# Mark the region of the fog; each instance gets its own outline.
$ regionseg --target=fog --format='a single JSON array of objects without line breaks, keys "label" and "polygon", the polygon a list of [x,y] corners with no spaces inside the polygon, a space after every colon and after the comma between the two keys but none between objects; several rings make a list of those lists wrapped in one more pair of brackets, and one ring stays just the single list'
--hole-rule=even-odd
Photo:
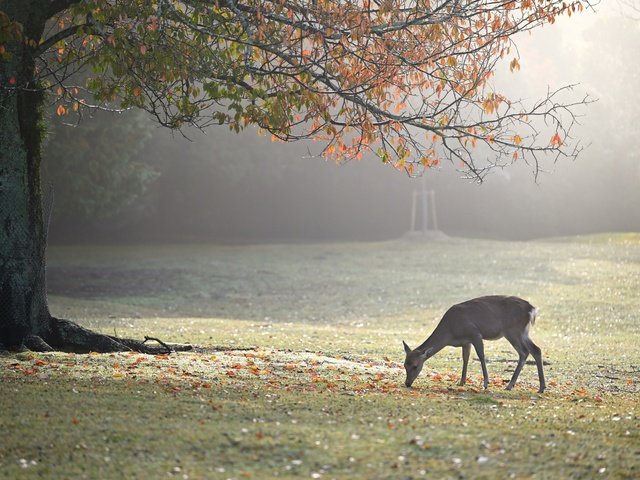
[{"label": "fog", "polygon": [[[637,55],[640,44],[640,14],[612,2],[597,7],[598,13],[583,13],[518,37],[521,71],[510,74],[507,61],[495,80],[514,99],[521,98],[533,102],[548,90],[575,83],[573,94],[577,100],[587,94],[598,101],[582,110],[581,124],[574,133],[586,148],[576,161],[562,161],[544,165],[545,172],[535,179],[531,167],[517,162],[507,169],[494,172],[480,185],[464,179],[454,166],[446,164],[426,172],[423,178],[412,178],[385,165],[373,156],[341,165],[308,156],[320,147],[312,142],[282,145],[259,135],[252,128],[239,134],[229,132],[224,126],[201,132],[188,132],[189,139],[155,127],[136,157],[159,172],[143,194],[115,216],[84,218],[55,209],[50,234],[53,241],[191,241],[236,242],[358,240],[381,240],[402,236],[410,229],[413,190],[433,189],[439,229],[450,235],[507,239],[524,239],[615,231],[640,231],[640,164],[636,138],[640,126],[639,103],[640,68]],[[67,188],[58,181],[56,192]]]}]

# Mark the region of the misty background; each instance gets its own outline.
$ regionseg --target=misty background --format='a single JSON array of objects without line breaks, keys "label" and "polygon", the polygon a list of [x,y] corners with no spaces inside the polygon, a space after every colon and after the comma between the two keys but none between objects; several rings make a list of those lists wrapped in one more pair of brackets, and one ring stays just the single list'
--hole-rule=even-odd
[{"label": "misty background", "polygon": [[339,166],[308,154],[321,148],[312,142],[289,144],[274,143],[251,128],[237,135],[224,126],[202,132],[186,131],[189,139],[156,126],[143,112],[132,111],[119,114],[99,113],[73,127],[52,119],[43,163],[45,183],[52,184],[55,198],[49,233],[50,242],[153,242],[186,241],[240,242],[352,240],[380,240],[398,237],[409,231],[413,191],[426,187],[435,191],[439,229],[450,235],[504,239],[523,239],[614,231],[640,231],[640,160],[636,143],[640,122],[640,67],[637,60],[640,43],[640,9],[611,2],[597,7],[598,13],[584,13],[517,37],[521,70],[510,74],[507,60],[497,75],[497,86],[513,100],[521,98],[531,103],[551,89],[577,83],[572,93],[576,101],[587,95],[598,101],[579,111],[581,124],[573,134],[586,147],[577,160],[544,164],[545,173],[534,179],[532,168],[521,162],[491,174],[482,185],[463,179],[452,164],[428,170],[422,178],[411,178],[371,156]]}]

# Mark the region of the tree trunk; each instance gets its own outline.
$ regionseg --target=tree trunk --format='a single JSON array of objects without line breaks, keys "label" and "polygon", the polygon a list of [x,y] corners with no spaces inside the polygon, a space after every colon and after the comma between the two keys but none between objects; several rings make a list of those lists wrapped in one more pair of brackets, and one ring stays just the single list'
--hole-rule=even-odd
[{"label": "tree trunk", "polygon": [[[10,59],[0,62],[0,133],[0,261],[0,341],[9,348],[22,345],[27,334],[48,337],[50,328],[45,286],[45,252],[46,240],[42,214],[40,176],[40,151],[42,132],[40,113],[43,102],[43,94],[33,82],[35,63],[26,44],[19,38],[9,44]],[[23,24],[23,38],[41,38],[46,18],[38,18],[37,10],[46,11],[41,0],[35,6],[33,1],[10,1],[3,4],[3,8],[10,18]]]},{"label": "tree trunk", "polygon": [[41,146],[44,129],[42,123],[44,96],[40,85],[35,82],[35,57],[24,39],[40,39],[45,28],[50,2],[45,0],[9,0],[2,3],[2,9],[10,18],[23,26],[23,39],[16,39],[8,43],[9,58],[0,60],[0,350],[28,348],[38,350],[56,349],[81,352],[94,351],[104,352],[130,350],[137,350],[151,353],[166,352],[168,347],[150,347],[139,341],[115,338],[90,331],[72,322],[56,319],[50,315],[47,302],[45,272],[46,232],[43,216],[40,176]]}]

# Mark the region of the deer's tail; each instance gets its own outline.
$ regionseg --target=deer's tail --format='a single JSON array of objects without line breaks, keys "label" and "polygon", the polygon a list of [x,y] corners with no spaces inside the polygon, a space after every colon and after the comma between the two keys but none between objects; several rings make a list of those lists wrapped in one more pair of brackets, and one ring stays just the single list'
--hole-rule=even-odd
[{"label": "deer's tail", "polygon": [[535,307],[531,307],[531,309],[529,312],[529,318],[530,316],[529,324],[533,326],[535,323],[535,322],[537,315],[537,310]]}]

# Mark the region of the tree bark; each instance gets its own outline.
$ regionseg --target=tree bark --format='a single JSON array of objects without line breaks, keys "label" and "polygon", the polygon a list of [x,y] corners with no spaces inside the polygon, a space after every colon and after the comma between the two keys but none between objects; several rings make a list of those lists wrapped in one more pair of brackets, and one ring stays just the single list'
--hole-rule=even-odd
[{"label": "tree bark", "polygon": [[[49,314],[46,300],[45,277],[45,255],[46,241],[42,214],[40,176],[40,154],[42,131],[40,112],[43,104],[43,95],[33,80],[34,76],[35,62],[27,45],[21,38],[9,43],[10,59],[0,62],[0,143],[0,271],[0,342],[9,347],[22,346],[25,336],[30,334],[44,337],[49,335]],[[30,0],[3,2],[3,8],[10,18],[21,23],[23,27],[23,38],[41,38],[46,20],[41,12],[47,2]]]},{"label": "tree bark", "polygon": [[104,352],[136,350],[148,353],[166,353],[168,348],[151,346],[136,340],[120,339],[90,331],[72,322],[55,318],[50,315],[46,295],[45,257],[47,240],[43,215],[40,171],[42,138],[44,134],[43,121],[44,95],[40,85],[35,82],[35,50],[24,39],[41,39],[48,17],[50,2],[46,0],[9,0],[2,3],[2,8],[11,20],[19,22],[23,27],[23,38],[10,41],[8,45],[9,56],[0,62],[0,349],[18,349],[49,350],[53,348],[67,351],[84,352],[93,351]]}]

